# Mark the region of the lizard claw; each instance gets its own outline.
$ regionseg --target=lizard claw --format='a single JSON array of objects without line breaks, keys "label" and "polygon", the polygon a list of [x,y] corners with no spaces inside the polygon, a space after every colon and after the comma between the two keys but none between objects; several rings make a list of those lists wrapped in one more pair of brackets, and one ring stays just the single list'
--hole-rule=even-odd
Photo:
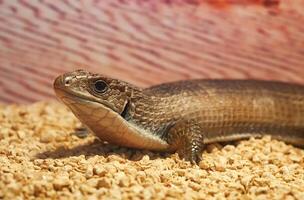
[{"label": "lizard claw", "polygon": [[202,154],[201,149],[196,148],[192,148],[190,149],[186,149],[179,151],[178,152],[179,157],[187,161],[189,161],[193,164],[198,164],[202,159]]}]

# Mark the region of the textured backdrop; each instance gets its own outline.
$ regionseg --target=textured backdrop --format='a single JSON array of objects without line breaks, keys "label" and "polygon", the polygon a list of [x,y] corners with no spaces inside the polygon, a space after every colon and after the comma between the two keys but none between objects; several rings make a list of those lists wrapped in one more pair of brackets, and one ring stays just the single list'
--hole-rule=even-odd
[{"label": "textured backdrop", "polygon": [[80,68],[84,68],[128,81],[141,86],[146,86],[167,81],[192,78],[246,78],[273,79],[304,83],[304,0],[208,0],[192,1],[181,0],[177,1],[169,0],[134,0],[130,1],[116,0],[85,0],[81,1],[69,0],[56,1],[52,0],[0,0],[0,103],[24,103],[53,98],[52,82],[55,76],[63,72]]}]

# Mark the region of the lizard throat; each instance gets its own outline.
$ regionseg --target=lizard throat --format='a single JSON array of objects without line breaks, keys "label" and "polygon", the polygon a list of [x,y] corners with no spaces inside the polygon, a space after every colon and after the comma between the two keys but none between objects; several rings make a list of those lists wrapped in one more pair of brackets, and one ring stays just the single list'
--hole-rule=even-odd
[{"label": "lizard throat", "polygon": [[114,144],[122,146],[141,149],[160,150],[165,150],[168,146],[167,142],[158,137],[151,134],[140,128],[136,125],[126,120],[129,116],[129,112],[131,108],[131,104],[128,100],[122,112],[118,113],[114,111],[106,106],[100,103],[95,101],[91,101],[87,99],[79,98],[71,98],[71,96],[66,96],[62,98],[64,103],[68,106],[79,120],[84,124],[98,137],[102,140]]}]

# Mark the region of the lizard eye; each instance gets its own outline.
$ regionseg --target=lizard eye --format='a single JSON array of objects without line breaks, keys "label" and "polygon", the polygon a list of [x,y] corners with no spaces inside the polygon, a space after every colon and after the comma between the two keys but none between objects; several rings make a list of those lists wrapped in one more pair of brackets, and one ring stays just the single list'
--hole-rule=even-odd
[{"label": "lizard eye", "polygon": [[94,83],[93,88],[94,86],[94,91],[98,93],[103,93],[107,91],[108,87],[107,83],[103,82],[105,81],[100,80],[96,80]]},{"label": "lizard eye", "polygon": [[66,77],[64,80],[64,85],[66,86],[70,86],[71,82],[72,82],[71,77]]}]

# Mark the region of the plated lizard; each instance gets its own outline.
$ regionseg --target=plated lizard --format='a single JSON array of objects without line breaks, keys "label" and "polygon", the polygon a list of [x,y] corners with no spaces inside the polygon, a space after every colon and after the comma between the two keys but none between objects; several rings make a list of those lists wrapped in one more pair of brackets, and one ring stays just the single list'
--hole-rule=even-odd
[{"label": "plated lizard", "polygon": [[133,148],[173,152],[177,151],[179,155],[189,161],[196,163],[201,160],[202,152],[206,144],[217,142],[236,140],[267,135],[298,146],[304,146],[304,86],[296,84],[271,81],[253,80],[187,80],[161,84],[143,89],[132,85],[123,81],[92,73],[82,70],[77,70],[58,76],[54,82],[54,88],[57,95],[72,111],[79,120],[101,139],[110,143]]}]

